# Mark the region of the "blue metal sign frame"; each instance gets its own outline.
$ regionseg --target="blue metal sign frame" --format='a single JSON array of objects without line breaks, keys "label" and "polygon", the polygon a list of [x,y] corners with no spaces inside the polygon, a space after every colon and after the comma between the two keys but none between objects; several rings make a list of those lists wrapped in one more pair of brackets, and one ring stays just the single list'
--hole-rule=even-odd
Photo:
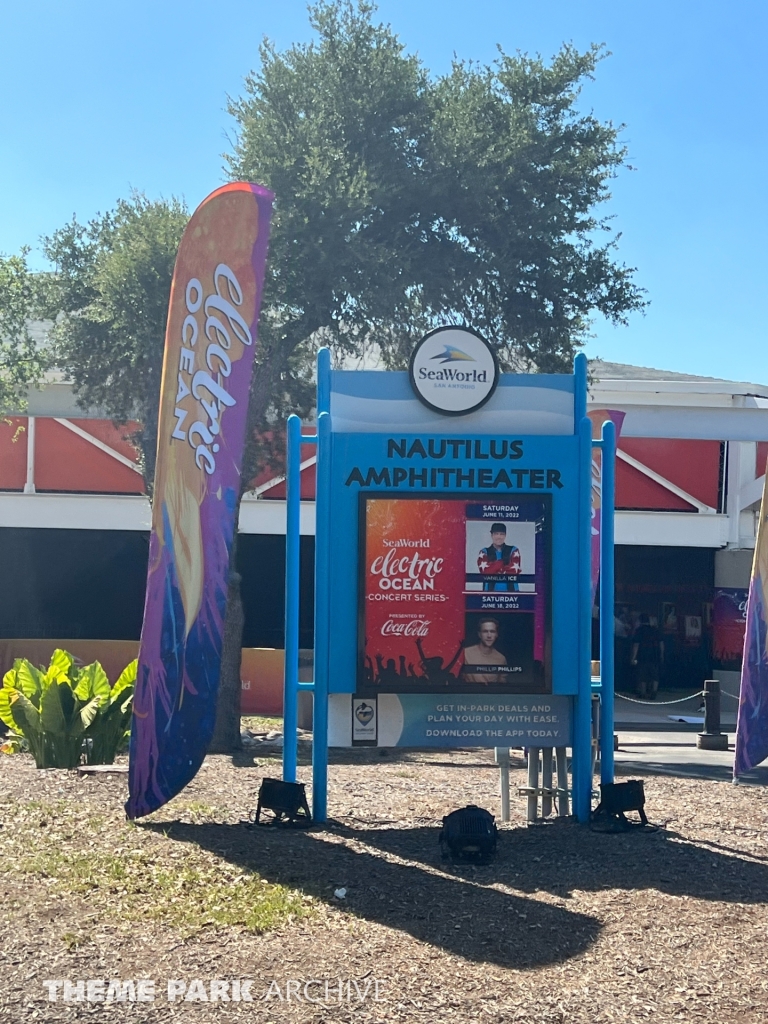
[{"label": "blue metal sign frame", "polygon": [[[552,696],[571,700],[572,791],[574,816],[582,823],[590,818],[592,791],[592,691],[601,693],[601,780],[613,782],[613,487],[615,431],[610,420],[604,425],[602,440],[594,442],[587,414],[587,360],[578,354],[572,375],[501,375],[496,393],[486,406],[463,417],[442,417],[423,406],[410,390],[407,373],[331,370],[329,350],[323,349],[318,356],[318,420],[316,437],[302,435],[298,416],[288,420],[286,572],[286,612],[283,775],[287,781],[295,781],[297,753],[297,695],[300,689],[312,690],[314,701],[313,738],[313,817],[322,823],[327,817],[329,695],[355,693],[358,643],[358,513],[360,493],[369,490],[428,495],[451,491],[468,495],[496,490],[503,497],[536,490],[553,495]],[[317,444],[314,682],[298,682],[300,447],[308,442]],[[601,520],[601,680],[595,684],[591,677],[591,509],[593,444],[603,449]],[[483,441],[492,438],[520,445],[521,459],[493,472],[487,463]]]}]

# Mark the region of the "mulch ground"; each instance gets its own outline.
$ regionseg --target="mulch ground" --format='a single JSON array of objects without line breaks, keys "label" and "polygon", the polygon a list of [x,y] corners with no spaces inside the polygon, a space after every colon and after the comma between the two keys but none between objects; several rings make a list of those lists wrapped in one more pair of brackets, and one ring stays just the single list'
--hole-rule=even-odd
[{"label": "mulch ground", "polygon": [[[255,1022],[526,1022],[545,1024],[699,1020],[724,1024],[764,1024],[768,1017],[768,921],[767,790],[691,779],[646,778],[647,811],[659,830],[605,835],[578,825],[554,822],[526,828],[524,798],[515,799],[511,826],[503,826],[496,861],[485,867],[454,866],[440,859],[437,837],[440,819],[448,811],[472,801],[498,813],[498,774],[490,751],[402,752],[352,751],[332,757],[329,796],[330,824],[305,832],[242,825],[254,807],[261,777],[279,775],[278,759],[210,757],[186,792],[137,826],[124,823],[125,776],[80,777],[75,771],[36,771],[28,755],[0,758],[0,923],[0,1020]],[[189,929],[152,916],[152,885],[144,892],[147,914],[118,887],[106,902],[98,884],[66,888],[43,867],[54,855],[81,858],[90,851],[94,859],[147,853],[171,867],[192,852],[237,881],[255,876],[299,892],[307,914],[289,914],[277,928],[260,934],[237,924]],[[43,980],[153,979],[155,1002],[100,1003],[48,1001]],[[250,980],[253,1002],[167,1001],[167,982],[210,980]],[[512,774],[515,787],[525,784],[520,760]],[[56,847],[47,861],[39,856],[46,843]],[[310,768],[303,766],[300,779],[310,782]]]}]

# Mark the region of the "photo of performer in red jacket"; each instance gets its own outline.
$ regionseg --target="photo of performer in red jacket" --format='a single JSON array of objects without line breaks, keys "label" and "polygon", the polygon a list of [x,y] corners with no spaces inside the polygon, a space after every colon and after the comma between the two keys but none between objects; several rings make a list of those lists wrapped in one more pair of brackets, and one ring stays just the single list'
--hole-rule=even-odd
[{"label": "photo of performer in red jacket", "polygon": [[[478,568],[481,574],[491,576],[503,575],[513,577],[521,573],[521,555],[518,547],[506,543],[506,525],[501,522],[494,522],[491,526],[491,544],[481,549],[477,560]],[[509,581],[489,580],[483,583],[483,591],[519,591],[519,586],[514,579]]]}]

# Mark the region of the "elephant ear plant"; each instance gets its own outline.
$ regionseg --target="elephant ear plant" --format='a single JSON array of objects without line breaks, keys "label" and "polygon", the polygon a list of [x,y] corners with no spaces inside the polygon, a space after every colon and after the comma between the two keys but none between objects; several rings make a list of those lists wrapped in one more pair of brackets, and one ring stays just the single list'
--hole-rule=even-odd
[{"label": "elephant ear plant", "polygon": [[76,680],[79,673],[70,654],[56,649],[47,670],[36,669],[27,659],[18,659],[11,670],[5,675],[0,693],[0,718],[17,734],[22,735],[27,742],[39,768],[56,767],[73,767],[79,764],[84,734],[97,715],[100,698],[93,694],[82,700],[76,694]]},{"label": "elephant ear plant", "polygon": [[98,679],[98,685],[106,684],[106,693],[100,701],[98,712],[86,734],[85,751],[87,764],[112,764],[118,749],[130,728],[134,690],[138,664],[135,659],[125,668],[110,690],[106,675],[98,662],[82,670],[81,677],[87,670],[94,669],[94,677],[100,673],[104,680]]},{"label": "elephant ear plant", "polygon": [[25,659],[17,659],[13,667],[4,677],[0,695],[0,718],[14,733],[4,745],[5,750],[18,749],[22,737],[28,745],[38,768],[70,768],[79,765],[84,754],[88,764],[112,763],[116,750],[128,727],[136,671],[135,662],[128,666],[112,688],[99,662],[78,669],[69,653],[56,649],[47,670],[38,669]]}]

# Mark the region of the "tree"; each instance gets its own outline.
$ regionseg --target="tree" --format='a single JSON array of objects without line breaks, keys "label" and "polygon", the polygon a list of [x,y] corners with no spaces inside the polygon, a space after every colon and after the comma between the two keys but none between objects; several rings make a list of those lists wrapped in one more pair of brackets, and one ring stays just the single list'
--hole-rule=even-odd
[{"label": "tree", "polygon": [[386,25],[374,24],[372,3],[337,0],[309,8],[317,41],[278,52],[268,41],[261,46],[259,68],[245,79],[245,96],[229,103],[239,133],[228,160],[232,177],[267,184],[277,196],[260,333],[259,374],[252,397],[251,417],[264,425],[273,392],[295,376],[291,363],[311,339],[320,338],[341,354],[375,343],[386,366],[404,366],[415,339],[426,329],[446,321],[472,326],[488,337],[506,368],[564,372],[585,340],[593,311],[618,324],[645,304],[629,269],[616,262],[609,218],[597,216],[596,208],[610,197],[609,181],[626,161],[618,127],[577,110],[582,81],[592,77],[603,50],[595,45],[583,54],[565,45],[551,62],[502,53],[490,68],[457,61],[447,76],[432,78]]},{"label": "tree", "polygon": [[[313,357],[319,343],[329,344],[338,358],[374,348],[387,368],[403,367],[415,340],[427,329],[447,321],[474,327],[489,337],[505,369],[564,372],[585,340],[593,312],[619,324],[645,304],[630,269],[617,262],[610,219],[596,212],[610,196],[610,180],[626,162],[619,128],[577,109],[581,84],[592,76],[603,53],[597,45],[582,53],[565,45],[549,64],[536,57],[500,55],[490,68],[457,61],[448,75],[432,78],[416,56],[408,54],[390,27],[374,23],[372,3],[322,0],[309,10],[316,41],[279,51],[266,40],[261,46],[259,68],[246,78],[244,95],[228,105],[238,132],[227,162],[231,177],[271,186],[276,198],[249,411],[241,490],[246,491],[260,465],[282,461],[285,412],[308,413],[313,403]],[[144,432],[138,437],[149,483],[153,468],[162,344],[173,260],[187,214],[179,204],[153,204],[138,195],[84,228],[75,221],[47,240],[46,254],[58,267],[53,286],[67,315],[58,350],[84,404],[101,406],[118,419],[141,418]],[[233,548],[216,735],[211,750],[226,750],[239,743],[239,655],[242,632],[242,609]]]},{"label": "tree", "polygon": [[55,270],[43,277],[38,288],[40,310],[56,322],[52,332],[55,362],[72,380],[78,403],[84,408],[101,408],[119,425],[138,420],[140,426],[129,435],[137,451],[148,494],[152,493],[157,440],[157,425],[164,339],[173,269],[180,239],[189,216],[184,205],[177,199],[152,201],[136,191],[129,200],[119,200],[114,210],[83,225],[75,219],[43,240],[43,251]]},{"label": "tree", "polygon": [[28,388],[40,382],[48,363],[46,351],[34,339],[29,328],[34,312],[34,279],[27,263],[28,249],[22,249],[19,255],[11,256],[0,256],[0,416],[13,412],[20,412],[25,408]]},{"label": "tree", "polygon": [[[317,41],[280,52],[266,40],[260,48],[260,67],[245,79],[245,95],[228,106],[237,126],[236,144],[227,159],[232,178],[268,184],[277,195],[251,399],[243,481],[252,479],[267,436],[283,441],[275,422],[275,408],[307,381],[309,356],[320,340],[342,356],[374,346],[386,367],[404,367],[416,338],[441,322],[478,328],[494,346],[504,369],[550,372],[566,371],[586,338],[593,311],[618,324],[645,304],[631,270],[612,259],[618,238],[610,233],[610,219],[594,212],[610,197],[609,182],[626,160],[618,127],[577,110],[581,82],[591,78],[603,53],[598,45],[582,53],[565,45],[548,65],[538,57],[500,55],[491,68],[456,61],[448,75],[432,79],[416,56],[408,55],[390,27],[373,23],[373,3],[322,0],[309,10]],[[237,681],[223,673],[217,732],[223,747],[234,735]],[[228,609],[236,633],[240,590],[232,587]]]}]

